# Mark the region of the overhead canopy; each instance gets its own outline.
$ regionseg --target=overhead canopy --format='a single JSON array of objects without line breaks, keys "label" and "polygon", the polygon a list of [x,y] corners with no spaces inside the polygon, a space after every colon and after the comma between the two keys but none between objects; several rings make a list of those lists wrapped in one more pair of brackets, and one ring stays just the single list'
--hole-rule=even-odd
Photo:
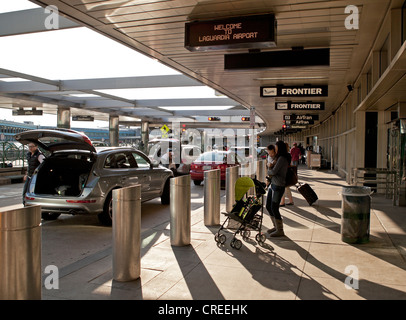
[{"label": "overhead canopy", "polygon": [[[31,0],[40,6],[56,5],[59,12],[78,24],[88,27],[181,72],[184,76],[175,79],[181,83],[189,82],[192,87],[195,80],[212,88],[234,101],[232,105],[248,109],[253,107],[266,125],[266,134],[281,129],[283,116],[289,111],[275,110],[275,102],[285,101],[324,103],[324,110],[310,112],[319,114],[317,123],[326,119],[338,108],[348,94],[348,86],[355,83],[361,77],[365,63],[386,17],[392,8],[400,8],[404,1],[376,0],[335,1],[293,0],[275,1],[251,0],[208,1],[190,0],[157,1],[147,0],[137,1],[51,0]],[[190,51],[185,46],[185,24],[195,21],[205,21],[266,14],[273,13],[277,24],[275,47],[257,49],[233,48],[204,51]],[[163,119],[167,116],[181,116],[181,112],[158,109],[161,97],[148,101],[119,98],[115,102],[116,106],[107,106],[114,98],[106,94],[102,98],[94,97],[81,104],[87,110],[120,112],[124,114],[134,107],[133,115],[145,117],[149,119],[156,117]],[[293,98],[275,96],[261,97],[261,87],[274,87],[278,85],[304,87],[328,86],[328,96]],[[37,88],[45,85],[64,90],[70,86],[78,92],[94,93],[98,89],[95,81],[91,79],[85,83],[74,80],[63,83],[60,87],[51,83],[41,83]],[[300,58],[287,59],[282,65],[278,59],[267,65],[243,66],[244,58],[248,54],[250,59],[255,55],[261,59],[283,55]],[[355,6],[359,15],[359,25],[353,28],[347,28],[345,22],[350,14],[346,6]],[[314,49],[328,49],[328,63],[324,63],[326,55],[315,61],[307,61],[306,52]],[[202,105],[192,99],[187,101],[175,100],[167,103],[171,105],[190,105],[189,110],[184,115],[190,118],[193,106]],[[232,69],[225,68],[226,56],[230,56],[238,62]],[[378,84],[390,88],[399,80],[400,75],[389,79],[392,83]],[[67,103],[79,106],[79,100],[66,96]],[[133,84],[137,79],[123,79],[124,86]],[[371,95],[377,102],[384,94],[377,92],[376,96]],[[224,98],[220,98],[217,103],[230,103]],[[55,90],[45,97],[55,98]],[[4,92],[7,97],[13,97],[13,93]],[[14,83],[14,89],[24,85]],[[296,113],[309,113],[303,109]],[[373,108],[370,104],[363,109]],[[11,83],[7,90],[13,90]]]}]

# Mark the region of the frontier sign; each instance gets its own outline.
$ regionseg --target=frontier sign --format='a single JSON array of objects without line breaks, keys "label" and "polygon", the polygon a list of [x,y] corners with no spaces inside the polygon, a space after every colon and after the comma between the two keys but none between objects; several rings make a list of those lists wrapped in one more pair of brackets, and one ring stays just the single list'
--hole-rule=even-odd
[{"label": "frontier sign", "polygon": [[275,105],[275,110],[324,110],[325,108],[325,103],[323,102],[293,102],[287,101],[289,102],[276,102]]},{"label": "frontier sign", "polygon": [[261,97],[303,97],[307,96],[312,97],[323,97],[328,96],[328,85],[320,86],[315,87],[311,86],[296,87],[290,86],[283,86],[265,87],[261,87],[260,93]]},{"label": "frontier sign", "polygon": [[255,15],[229,18],[220,20],[212,20],[191,22],[185,24],[185,48],[191,51],[204,51],[225,49],[234,48],[267,48],[276,46],[276,22],[274,14],[267,14],[263,15]]}]

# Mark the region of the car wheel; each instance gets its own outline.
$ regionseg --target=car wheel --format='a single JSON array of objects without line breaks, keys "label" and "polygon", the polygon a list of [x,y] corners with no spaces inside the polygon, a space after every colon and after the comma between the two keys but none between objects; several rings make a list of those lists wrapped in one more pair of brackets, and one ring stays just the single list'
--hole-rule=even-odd
[{"label": "car wheel", "polygon": [[167,179],[165,183],[163,191],[161,197],[161,204],[165,205],[169,205],[170,203],[170,179]]},{"label": "car wheel", "polygon": [[193,180],[195,186],[196,185],[200,185],[202,181],[203,180]]},{"label": "car wheel", "polygon": [[46,212],[42,212],[41,215],[42,219],[47,220],[55,220],[62,214],[60,213]]},{"label": "car wheel", "polygon": [[109,193],[109,194],[106,198],[103,208],[103,212],[98,215],[98,218],[99,220],[103,225],[110,226],[112,225],[112,202],[113,204],[112,197],[112,193]]}]

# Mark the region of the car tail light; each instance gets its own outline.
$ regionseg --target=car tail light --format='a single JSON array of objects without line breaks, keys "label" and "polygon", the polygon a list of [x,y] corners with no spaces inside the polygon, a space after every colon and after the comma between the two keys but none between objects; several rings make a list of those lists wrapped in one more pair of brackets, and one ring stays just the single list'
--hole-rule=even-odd
[{"label": "car tail light", "polygon": [[227,164],[220,164],[220,166],[219,164],[217,168],[221,170],[221,171],[225,171],[227,167]]},{"label": "car tail light", "polygon": [[30,197],[26,196],[25,199],[28,200],[35,200],[35,198],[34,197]]},{"label": "car tail light", "polygon": [[66,200],[67,203],[94,203],[97,201],[95,200]]}]

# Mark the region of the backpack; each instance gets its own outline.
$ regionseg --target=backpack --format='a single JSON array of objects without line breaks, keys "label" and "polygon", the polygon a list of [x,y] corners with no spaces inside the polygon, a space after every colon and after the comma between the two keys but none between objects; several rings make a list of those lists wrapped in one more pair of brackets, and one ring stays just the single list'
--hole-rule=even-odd
[{"label": "backpack", "polygon": [[298,183],[297,170],[297,166],[289,165],[287,169],[287,171],[285,181],[286,181],[285,186],[288,187],[296,185]]}]

